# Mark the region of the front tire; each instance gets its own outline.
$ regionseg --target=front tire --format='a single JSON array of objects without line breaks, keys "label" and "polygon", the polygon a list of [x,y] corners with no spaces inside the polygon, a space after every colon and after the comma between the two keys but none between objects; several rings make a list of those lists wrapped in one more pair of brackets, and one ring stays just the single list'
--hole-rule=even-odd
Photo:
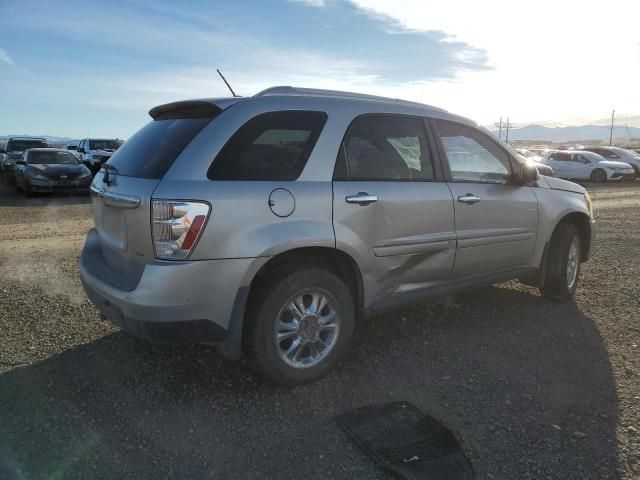
[{"label": "front tire", "polygon": [[601,169],[596,169],[591,173],[590,177],[593,182],[600,183],[605,183],[607,180],[607,175],[605,171]]},{"label": "front tire", "polygon": [[544,286],[540,290],[546,298],[559,301],[569,300],[574,296],[579,279],[582,251],[582,240],[578,228],[572,224],[561,224],[556,229],[550,242]]},{"label": "front tire", "polygon": [[300,385],[319,379],[335,367],[340,358],[349,346],[355,325],[355,309],[352,294],[341,278],[329,271],[317,267],[278,273],[267,279],[258,289],[249,306],[245,336],[245,349],[254,367],[274,382],[288,386]]}]

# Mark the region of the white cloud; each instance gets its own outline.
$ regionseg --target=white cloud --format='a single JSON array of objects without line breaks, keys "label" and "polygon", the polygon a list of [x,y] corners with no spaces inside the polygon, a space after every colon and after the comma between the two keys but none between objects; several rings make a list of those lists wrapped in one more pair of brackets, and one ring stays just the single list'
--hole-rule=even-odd
[{"label": "white cloud", "polygon": [[16,66],[13,60],[8,53],[4,49],[0,48],[0,61],[12,66]]},{"label": "white cloud", "polygon": [[410,85],[402,89],[402,96],[416,95],[415,99],[436,104],[484,122],[490,122],[502,115],[510,115],[512,120],[519,121],[587,116],[603,117],[614,107],[621,112],[640,113],[640,30],[636,24],[640,13],[640,3],[623,0],[610,0],[605,9],[598,3],[573,0],[539,0],[527,2],[507,3],[500,0],[446,2],[429,0],[350,0],[353,4],[378,18],[382,15],[392,19],[409,29],[444,32],[446,41],[461,41],[486,51],[492,70],[460,73],[454,81],[436,81]]}]

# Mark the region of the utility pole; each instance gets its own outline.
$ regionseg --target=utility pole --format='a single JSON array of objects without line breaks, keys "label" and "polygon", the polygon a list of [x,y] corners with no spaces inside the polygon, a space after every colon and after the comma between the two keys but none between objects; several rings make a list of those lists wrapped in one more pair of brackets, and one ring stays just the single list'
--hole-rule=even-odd
[{"label": "utility pole", "polygon": [[506,138],[505,140],[507,144],[509,140],[509,130],[510,124],[509,117],[507,118],[506,127]]},{"label": "utility pole", "polygon": [[613,133],[614,124],[615,108],[612,112],[611,123],[610,135],[610,139],[609,146],[614,146],[612,145]]},{"label": "utility pole", "polygon": [[501,138],[502,130],[502,116],[500,117],[499,126],[499,138]]}]

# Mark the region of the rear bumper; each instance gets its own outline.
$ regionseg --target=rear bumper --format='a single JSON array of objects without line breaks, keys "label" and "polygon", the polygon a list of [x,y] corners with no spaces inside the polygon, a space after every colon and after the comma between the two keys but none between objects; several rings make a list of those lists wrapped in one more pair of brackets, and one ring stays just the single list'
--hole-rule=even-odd
[{"label": "rear bumper", "polygon": [[222,351],[238,351],[248,287],[253,269],[262,263],[261,259],[234,259],[173,262],[154,261],[146,265],[139,279],[126,278],[104,260],[96,229],[89,231],[80,259],[80,273],[82,282],[88,297],[104,317],[138,337],[160,343],[185,343],[226,344]]}]

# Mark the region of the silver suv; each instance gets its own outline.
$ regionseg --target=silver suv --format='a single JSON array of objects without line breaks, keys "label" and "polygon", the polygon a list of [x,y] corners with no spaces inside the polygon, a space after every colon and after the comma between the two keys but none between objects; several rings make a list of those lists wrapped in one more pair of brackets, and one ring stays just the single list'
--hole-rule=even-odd
[{"label": "silver suv", "polygon": [[213,344],[233,359],[245,353],[257,368],[277,383],[292,385],[317,379],[334,367],[349,345],[357,321],[366,329],[366,316],[423,298],[517,278],[539,287],[547,298],[563,300],[573,297],[582,263],[587,260],[593,236],[591,202],[584,188],[568,181],[540,176],[535,168],[520,161],[514,150],[466,119],[423,104],[342,92],[275,87],[248,98],[225,98],[175,102],[150,109],[151,121],[119,148],[91,183],[96,228],[89,232],[81,257],[81,277],[87,293],[102,315],[132,335],[152,341]]}]

